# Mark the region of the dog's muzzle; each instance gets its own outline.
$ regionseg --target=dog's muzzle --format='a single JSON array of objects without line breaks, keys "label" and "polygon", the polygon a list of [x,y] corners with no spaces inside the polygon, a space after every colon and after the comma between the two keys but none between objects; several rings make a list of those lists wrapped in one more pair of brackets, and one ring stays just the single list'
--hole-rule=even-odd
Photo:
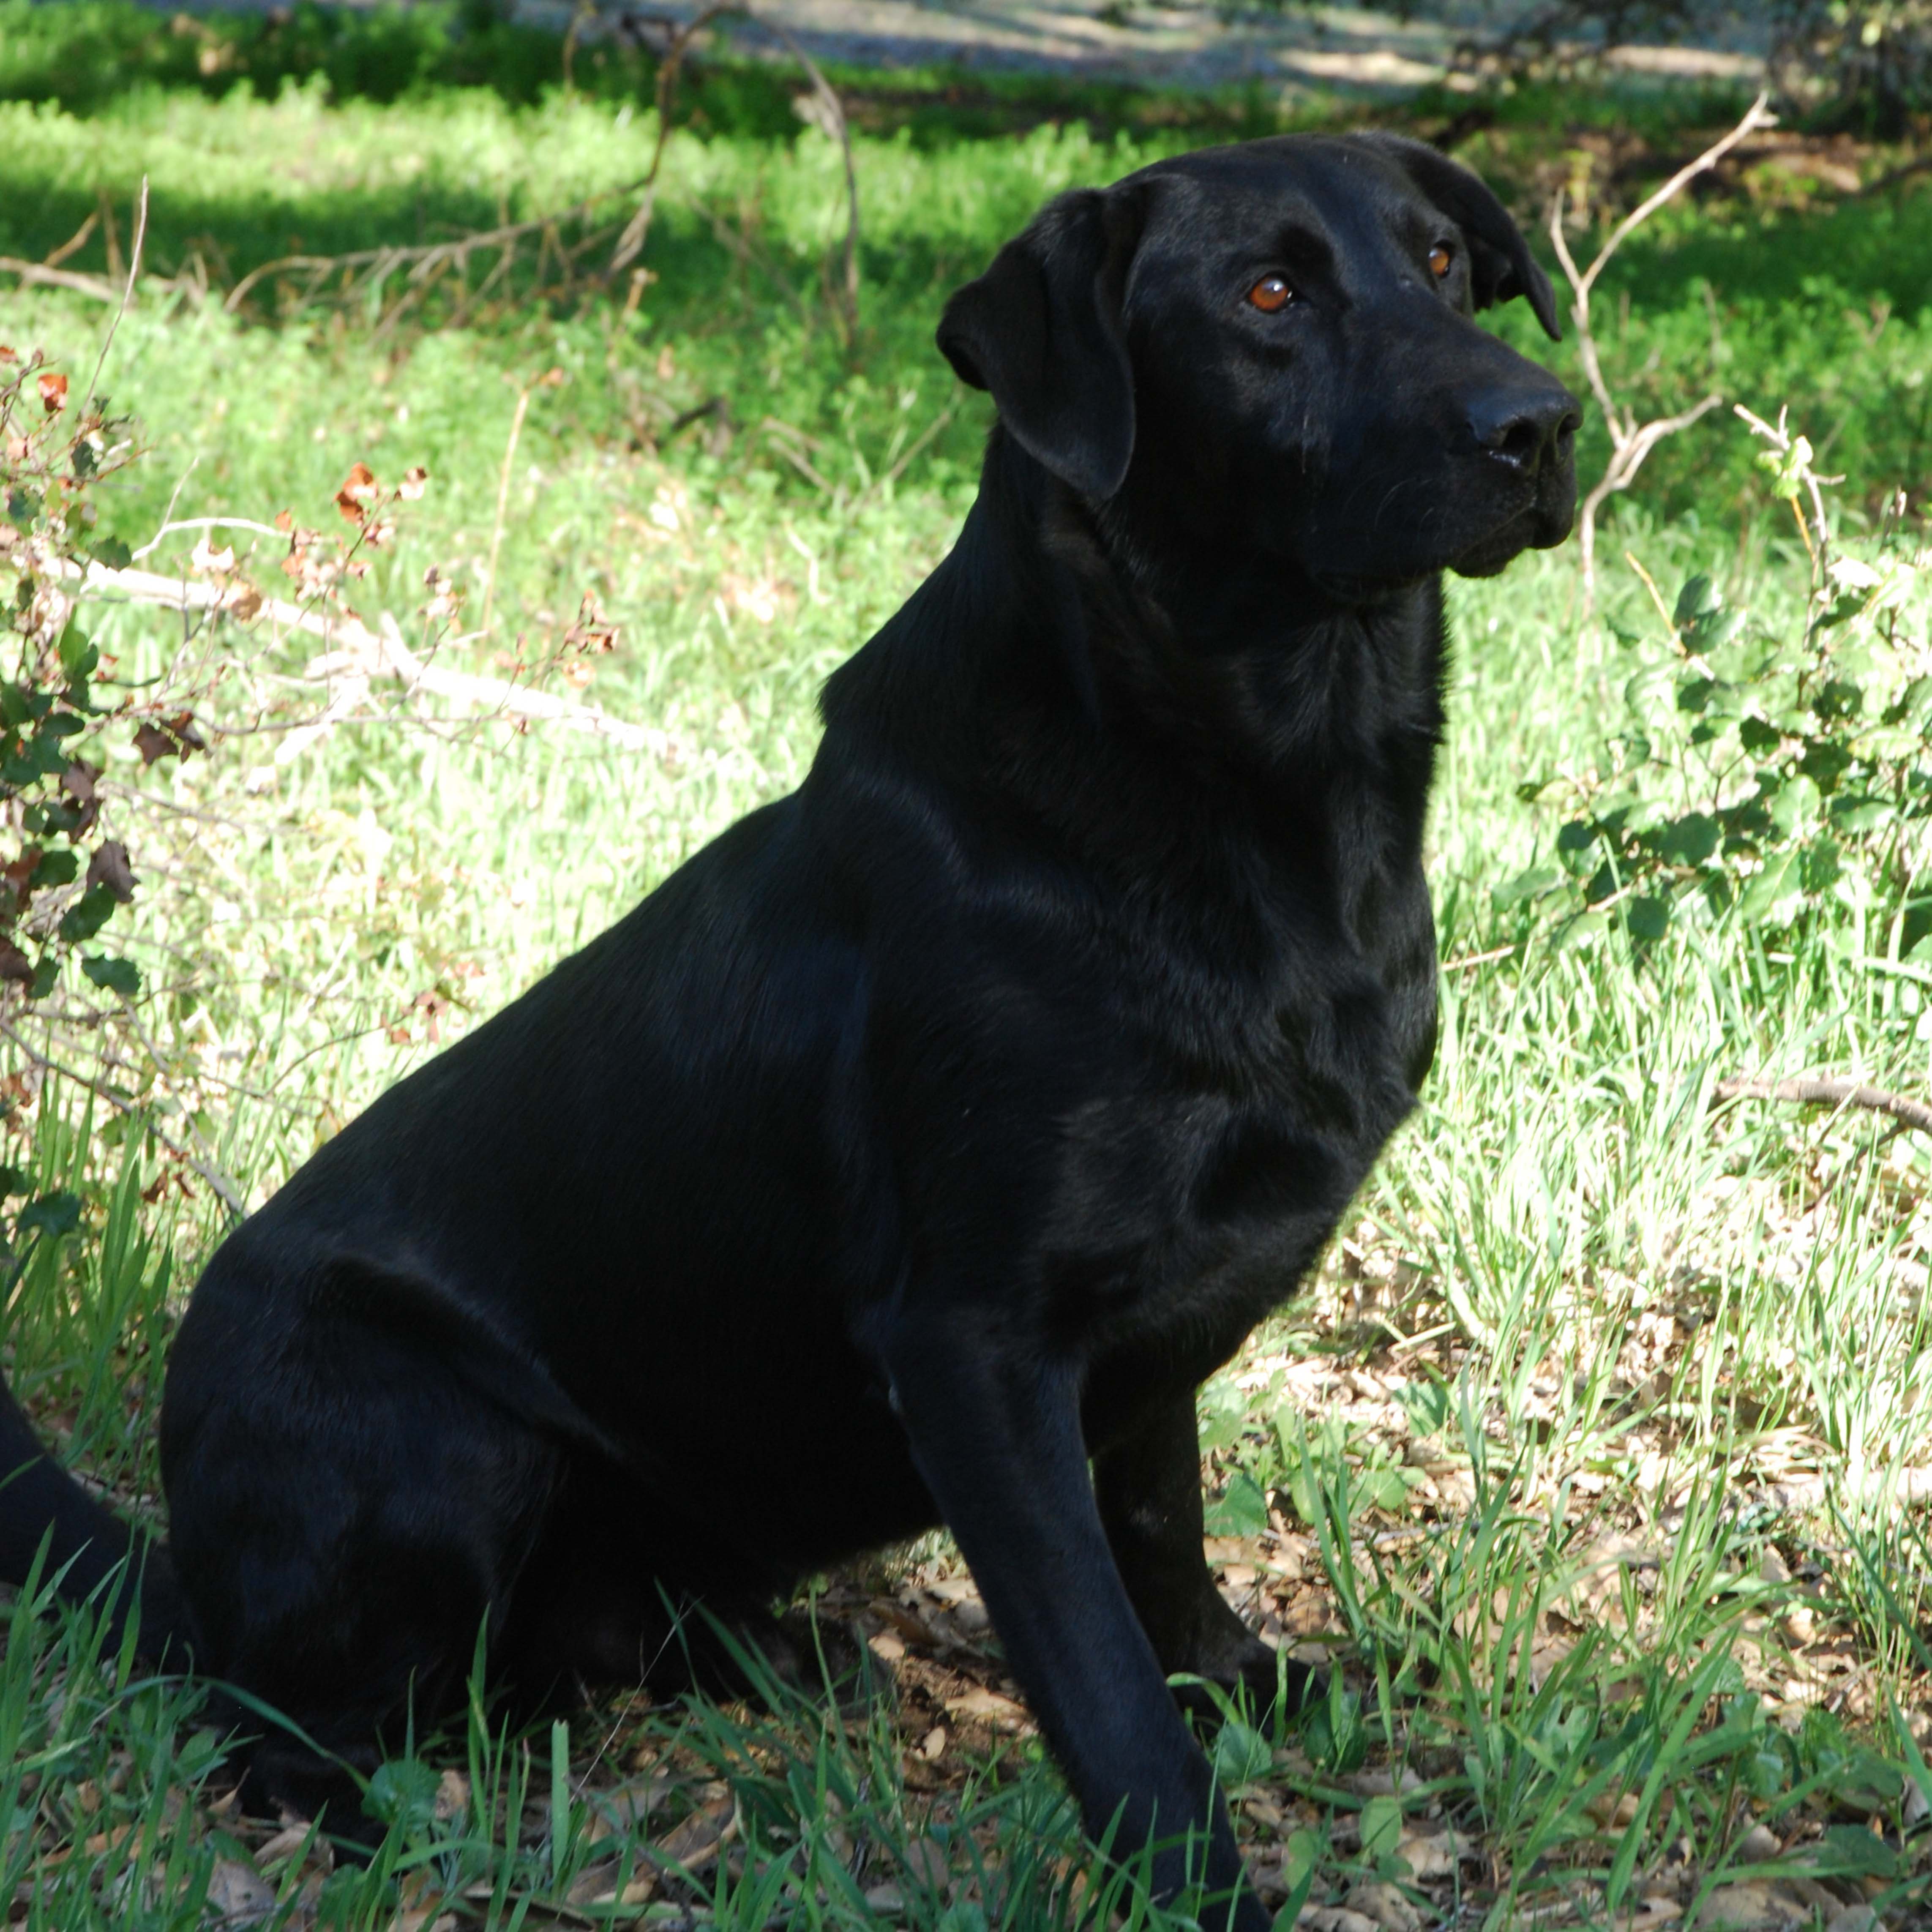
[{"label": "dog's muzzle", "polygon": [[1456,556],[1451,567],[1464,576],[1492,575],[1524,549],[1551,548],[1563,541],[1570,531],[1575,509],[1575,436],[1580,424],[1580,406],[1568,391],[1553,382],[1502,386],[1479,392],[1466,401],[1459,442],[1466,454],[1477,458],[1497,490],[1501,521]]}]

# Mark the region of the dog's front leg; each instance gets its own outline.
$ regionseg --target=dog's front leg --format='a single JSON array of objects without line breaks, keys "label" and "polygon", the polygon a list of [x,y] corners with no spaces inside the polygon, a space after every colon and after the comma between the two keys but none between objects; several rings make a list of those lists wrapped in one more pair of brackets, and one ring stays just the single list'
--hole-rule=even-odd
[{"label": "dog's front leg", "polygon": [[1048,1359],[1033,1346],[989,1336],[982,1322],[964,1313],[940,1318],[902,1318],[882,1352],[916,1462],[974,1574],[1011,1664],[1075,1792],[1090,1836],[1112,1835],[1116,1858],[1154,1843],[1153,1882],[1162,1898],[1178,1896],[1192,1878],[1214,1904],[1203,1922],[1264,1932],[1269,1917],[1243,1882],[1238,1851],[1207,1762],[1190,1737],[1114,1562],[1088,1476],[1075,1364]]},{"label": "dog's front leg", "polygon": [[[1222,1598],[1204,1560],[1199,1452],[1194,1396],[1185,1390],[1161,1402],[1130,1432],[1094,1459],[1094,1478],[1100,1516],[1128,1594],[1165,1672],[1202,1677],[1228,1690],[1244,1684],[1258,1709],[1266,1710],[1281,1694],[1291,1711],[1299,1708],[1312,1675],[1306,1666],[1276,1654]],[[1184,1694],[1184,1703],[1207,1712],[1206,1700]]]}]

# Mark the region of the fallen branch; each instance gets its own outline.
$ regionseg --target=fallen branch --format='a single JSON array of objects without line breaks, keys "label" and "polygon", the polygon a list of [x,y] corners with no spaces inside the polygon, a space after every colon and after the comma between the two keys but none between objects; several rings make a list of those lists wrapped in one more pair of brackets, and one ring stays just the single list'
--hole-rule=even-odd
[{"label": "fallen branch", "polygon": [[1757,1078],[1737,1076],[1718,1080],[1712,1089],[1713,1104],[1742,1097],[1760,1098],[1800,1105],[1851,1106],[1886,1114],[1907,1126],[1932,1132],[1932,1106],[1845,1077],[1796,1078],[1776,1082]]},{"label": "fallen branch", "polygon": [[1735,1494],[1731,1514],[1742,1508],[1754,1508],[1780,1515],[1802,1516],[1816,1513],[1828,1504],[1849,1507],[1914,1507],[1932,1500],[1932,1467],[1906,1466],[1888,1474],[1875,1472],[1848,1495],[1844,1478],[1818,1474],[1794,1478]]},{"label": "fallen branch", "polygon": [[386,246],[332,256],[292,255],[262,263],[242,278],[224,299],[224,311],[233,314],[259,282],[273,275],[307,272],[315,286],[335,273],[358,269],[370,271],[360,278],[359,287],[382,280],[406,266],[411,284],[422,284],[445,266],[462,263],[473,250],[509,248],[560,224],[584,220],[601,205],[614,200],[628,200],[648,184],[650,176],[644,182],[602,190],[566,210],[487,230],[474,231],[446,241],[408,247]]},{"label": "fallen branch", "polygon": [[1582,577],[1583,614],[1587,619],[1594,608],[1595,524],[1598,510],[1610,496],[1628,488],[1657,442],[1696,422],[1722,400],[1715,393],[1677,416],[1640,424],[1633,411],[1619,408],[1604,375],[1591,322],[1591,291],[1623,240],[1698,176],[1708,171],[1758,128],[1774,124],[1776,117],[1767,110],[1768,96],[1762,92],[1736,128],[1678,172],[1618,222],[1586,270],[1579,270],[1563,232],[1564,195],[1560,189],[1552,204],[1549,228],[1552,245],[1572,292],[1571,316],[1577,332],[1579,358],[1611,437],[1612,457],[1604,473],[1580,505],[1576,524]]},{"label": "fallen branch", "polygon": [[118,304],[122,298],[122,288],[104,278],[46,266],[5,256],[0,256],[0,271],[14,275],[28,284],[58,288],[80,293],[109,304]]},{"label": "fallen branch", "polygon": [[[424,662],[410,651],[392,618],[373,629],[356,615],[276,599],[261,599],[245,621],[316,638],[334,646],[334,654],[318,662],[311,674],[369,680],[380,675],[396,678],[408,694],[422,691],[506,718],[556,724],[607,739],[622,748],[666,757],[674,748],[668,733],[613,718],[599,708],[491,677],[461,672]],[[233,609],[243,586],[184,579],[134,568],[114,569],[93,562],[86,568],[83,595],[109,594],[178,611],[210,613]]]}]

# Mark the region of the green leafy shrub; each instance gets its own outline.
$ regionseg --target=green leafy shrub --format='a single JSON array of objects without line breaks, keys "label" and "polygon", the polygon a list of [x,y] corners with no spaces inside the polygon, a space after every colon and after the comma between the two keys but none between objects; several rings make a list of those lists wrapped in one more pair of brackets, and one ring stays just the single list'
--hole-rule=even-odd
[{"label": "green leafy shrub", "polygon": [[559,79],[557,36],[510,23],[484,0],[355,8],[328,8],[302,0],[294,7],[238,15],[166,14],[112,0],[83,0],[51,8],[29,0],[0,3],[0,98],[61,103],[74,111],[92,110],[123,91],[131,78],[220,95],[241,82],[270,100],[287,83],[322,82],[332,98],[392,102],[433,82],[490,87],[507,99],[527,103]]},{"label": "green leafy shrub", "polygon": [[1826,901],[1861,922],[1878,951],[1906,958],[1932,932],[1932,904],[1922,880],[1932,844],[1932,642],[1927,561],[1895,512],[1866,537],[1834,536],[1808,440],[1761,424],[1774,492],[1792,505],[1810,578],[1797,616],[1762,616],[1727,602],[1707,574],[1693,574],[1664,609],[1665,652],[1633,631],[1617,632],[1634,662],[1624,686],[1629,723],[1608,745],[1604,766],[1577,778],[1525,784],[1524,798],[1566,795],[1572,812],[1556,837],[1557,865],[1534,867],[1497,890],[1503,905],[1552,897],[1566,909],[1573,935],[1616,920],[1640,944],[1656,940],[1675,921],[1726,917],[1776,929],[1804,925]]},{"label": "green leafy shrub", "polygon": [[87,757],[112,720],[132,719],[143,757],[183,756],[203,746],[190,711],[162,712],[128,695],[105,704],[95,701],[101,656],[77,618],[78,598],[91,554],[110,565],[128,562],[124,544],[94,545],[93,490],[135,458],[130,425],[89,400],[75,406],[64,372],[0,346],[0,595],[17,653],[9,676],[0,682],[0,819],[17,837],[0,862],[0,985],[14,984],[37,1000],[52,992],[65,958],[78,952],[81,973],[97,987],[128,996],[139,990],[139,974],[130,962],[86,950],[134,896],[136,882],[126,845],[101,833],[103,760]]},{"label": "green leafy shrub", "polygon": [[[286,509],[272,526],[234,517],[167,520],[139,554],[122,538],[97,536],[96,490],[134,465],[142,454],[132,423],[90,397],[75,406],[66,375],[37,350],[26,356],[0,345],[0,608],[16,646],[10,675],[0,675],[0,1022],[20,999],[45,1000],[75,955],[84,981],[128,1000],[142,990],[134,962],[86,950],[136,895],[130,848],[114,832],[113,806],[159,763],[206,752],[226,728],[216,692],[265,653],[244,640],[260,619],[270,653],[279,635],[316,635],[338,647],[318,664],[354,678],[381,671],[417,682],[435,676],[400,641],[384,646],[350,607],[346,595],[395,539],[397,506],[422,497],[428,472],[418,465],[386,488],[364,463],[353,464],[334,499],[346,536],[301,526]],[[112,603],[158,603],[179,614],[182,631],[152,676],[128,678],[82,628]],[[238,528],[286,544],[279,568],[294,587],[290,601],[271,600],[247,574],[260,564],[218,542],[217,532]],[[433,655],[462,606],[462,592],[434,566],[425,574],[420,646]],[[615,634],[586,599],[560,646],[563,655],[609,650]],[[258,699],[249,724],[258,729],[272,708],[279,729],[318,730],[297,691]],[[200,534],[192,553],[159,572],[130,568],[170,538]],[[511,701],[508,686],[458,678],[458,692]]]}]

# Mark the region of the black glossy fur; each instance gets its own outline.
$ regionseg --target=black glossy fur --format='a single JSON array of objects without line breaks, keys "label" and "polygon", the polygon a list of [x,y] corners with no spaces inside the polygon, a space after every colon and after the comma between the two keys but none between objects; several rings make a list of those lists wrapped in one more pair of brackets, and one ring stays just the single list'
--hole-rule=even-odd
[{"label": "black glossy fur", "polygon": [[[1202,1562],[1193,1392],[1307,1271],[1429,1067],[1436,1031],[1434,940],[1420,843],[1443,705],[1442,570],[1487,572],[1569,527],[1574,400],[1470,320],[1482,305],[1523,294],[1554,335],[1550,288],[1500,206],[1468,172],[1414,142],[1365,136],[1278,140],[1191,155],[1054,202],[945,311],[941,347],[999,406],[978,501],[951,556],[826,688],[824,742],[805,784],[724,833],[614,928],[368,1109],[221,1246],[194,1294],[170,1366],[161,1448],[183,1609],[164,1572],[150,1576],[146,1640],[185,1638],[199,1666],[276,1704],[349,1762],[365,1764],[412,1694],[419,1720],[457,1692],[486,1612],[499,1668],[527,1682],[637,1678],[664,1645],[662,1587],[775,1638],[766,1607],[803,1574],[944,1522],[971,1563],[1010,1660],[1096,1834],[1118,1816],[1118,1847],[1204,1826],[1206,1875],[1246,1932],[1266,1924],[1165,1675],[1276,1686],[1276,1657],[1223,1605]],[[16,1575],[50,1522],[80,1586],[98,1579],[122,1533],[43,1460],[14,1409],[0,1415],[0,1454],[30,1466],[0,1497],[0,1568]],[[310,1807],[341,1786],[325,1764],[272,1742],[256,1756],[259,1790]],[[1276,314],[1247,298],[1272,274],[1294,291]],[[1184,1882],[1181,1852],[1155,1861],[1164,1892]]]}]

